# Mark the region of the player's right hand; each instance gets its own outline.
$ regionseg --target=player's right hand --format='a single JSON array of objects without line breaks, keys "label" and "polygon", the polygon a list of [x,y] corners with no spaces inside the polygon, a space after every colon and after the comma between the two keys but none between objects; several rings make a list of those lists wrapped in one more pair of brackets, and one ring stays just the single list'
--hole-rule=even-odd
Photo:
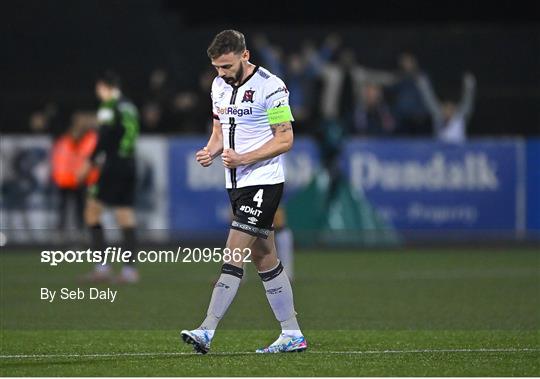
[{"label": "player's right hand", "polygon": [[207,167],[211,165],[213,160],[213,159],[207,147],[204,147],[204,148],[196,152],[196,159],[198,163],[202,165],[203,167]]}]

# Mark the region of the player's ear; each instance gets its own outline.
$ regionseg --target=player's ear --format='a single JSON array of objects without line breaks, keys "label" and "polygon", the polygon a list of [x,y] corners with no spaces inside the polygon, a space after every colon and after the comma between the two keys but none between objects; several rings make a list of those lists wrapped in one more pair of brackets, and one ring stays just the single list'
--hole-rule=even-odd
[{"label": "player's ear", "polygon": [[248,61],[250,57],[250,53],[249,50],[245,49],[241,56],[241,60],[244,61]]}]

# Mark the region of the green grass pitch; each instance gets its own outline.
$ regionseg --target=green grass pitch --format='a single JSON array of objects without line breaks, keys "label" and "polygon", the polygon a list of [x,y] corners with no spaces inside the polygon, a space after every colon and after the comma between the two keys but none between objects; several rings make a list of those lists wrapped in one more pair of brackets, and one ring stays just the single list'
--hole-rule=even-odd
[{"label": "green grass pitch", "polygon": [[115,303],[90,301],[40,301],[40,288],[86,288],[76,283],[76,277],[91,268],[86,264],[68,264],[53,268],[40,263],[38,252],[3,251],[0,255],[1,293],[0,376],[540,376],[540,254],[531,249],[489,249],[364,251],[300,251],[296,257],[296,279],[293,286],[298,317],[308,339],[309,351],[300,354],[256,355],[253,351],[277,338],[280,329],[267,303],[261,283],[251,266],[237,296],[216,334],[211,351],[207,356],[194,355],[190,347],[180,342],[179,330],[197,327],[204,316],[219,263],[141,264],[142,281],[134,286],[110,286],[119,291]]}]

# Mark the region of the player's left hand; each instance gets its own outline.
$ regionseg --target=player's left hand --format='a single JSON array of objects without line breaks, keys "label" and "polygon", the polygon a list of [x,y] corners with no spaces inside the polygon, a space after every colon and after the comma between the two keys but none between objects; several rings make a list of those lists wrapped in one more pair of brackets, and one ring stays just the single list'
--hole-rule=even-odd
[{"label": "player's left hand", "polygon": [[241,163],[241,155],[232,149],[224,149],[221,155],[223,162],[223,163],[225,167],[230,169],[238,167]]}]

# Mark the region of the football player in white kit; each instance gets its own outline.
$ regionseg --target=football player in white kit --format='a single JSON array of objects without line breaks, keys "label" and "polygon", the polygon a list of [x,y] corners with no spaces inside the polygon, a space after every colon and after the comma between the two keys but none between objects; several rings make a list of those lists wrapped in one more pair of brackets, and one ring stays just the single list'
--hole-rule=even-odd
[{"label": "football player in white kit", "polygon": [[307,349],[307,344],[296,319],[291,284],[277,256],[272,222],[283,192],[284,174],[282,154],[290,150],[293,144],[292,115],[288,100],[288,91],[283,81],[265,69],[249,62],[250,54],[246,47],[244,35],[236,30],[226,30],[217,34],[207,50],[208,55],[218,75],[212,84],[213,130],[207,145],[196,153],[196,160],[204,167],[210,166],[215,158],[220,157],[225,168],[226,184],[234,216],[225,248],[238,253],[228,257],[222,267],[220,276],[214,288],[206,317],[198,329],[181,331],[181,338],[198,352],[204,354],[208,352],[217,327],[236,294],[243,275],[243,262],[248,252],[262,279],[268,300],[276,318],[280,322],[282,331],[277,340],[267,347],[255,350],[260,353],[299,352]]}]

